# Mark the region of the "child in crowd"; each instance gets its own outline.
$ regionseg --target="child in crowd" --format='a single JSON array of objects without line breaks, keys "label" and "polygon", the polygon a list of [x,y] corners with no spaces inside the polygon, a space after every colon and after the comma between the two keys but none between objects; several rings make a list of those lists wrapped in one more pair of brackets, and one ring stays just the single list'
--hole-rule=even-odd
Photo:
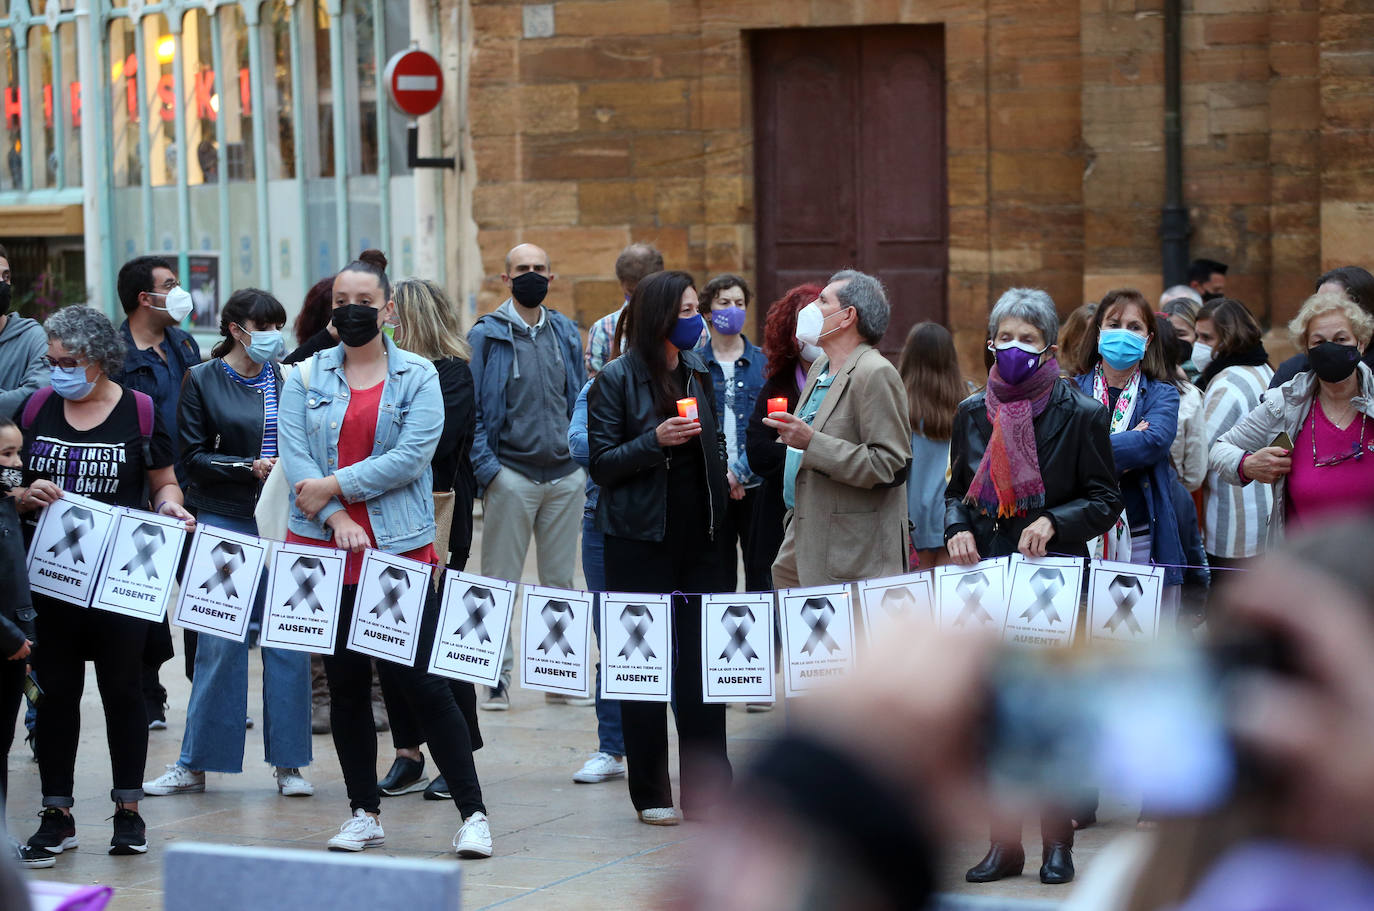
[{"label": "child in crowd", "polygon": [[[0,659],[0,701],[0,738],[6,756],[12,745],[17,717],[22,696],[26,664],[35,636],[33,629],[34,612],[25,567],[25,552],[16,505],[9,492],[22,484],[22,433],[9,418],[0,417]],[[8,778],[6,764],[0,764],[0,809],[8,795]]]}]

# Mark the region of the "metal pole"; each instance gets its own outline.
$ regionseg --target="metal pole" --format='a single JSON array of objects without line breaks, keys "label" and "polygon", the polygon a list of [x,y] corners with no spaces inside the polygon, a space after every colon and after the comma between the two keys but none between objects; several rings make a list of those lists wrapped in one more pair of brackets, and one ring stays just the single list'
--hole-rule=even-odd
[{"label": "metal pole", "polygon": [[212,51],[212,64],[215,82],[214,93],[219,99],[220,110],[215,112],[216,157],[218,213],[219,253],[220,280],[226,287],[232,287],[231,247],[232,243],[227,158],[227,127],[224,112],[227,95],[227,87],[223,65],[222,35],[218,8],[210,16]]},{"label": "metal pole", "polygon": [[186,124],[183,33],[183,13],[174,9],[168,12],[168,23],[173,37],[174,99],[174,134],[177,152],[176,185],[178,213],[178,273],[182,280],[188,280],[189,274],[190,221],[189,172],[188,160],[190,156]]},{"label": "metal pole", "polygon": [[330,19],[331,103],[332,108],[336,223],[336,263],[341,266],[351,260],[349,241],[347,195],[348,160],[347,155],[348,135],[347,130],[343,30],[343,0],[328,0],[327,8]]},{"label": "metal pole", "polygon": [[147,91],[149,85],[146,46],[141,20],[130,20],[134,22],[136,67],[135,73],[137,102],[140,162],[142,217],[144,232],[144,254],[154,251],[154,225],[151,174],[151,156]]},{"label": "metal pole", "polygon": [[391,251],[393,242],[392,229],[392,215],[390,191],[391,167],[389,130],[390,112],[386,99],[384,72],[386,61],[386,19],[385,6],[381,0],[372,0],[374,65],[376,128],[378,148],[378,173],[380,234],[379,247],[385,251]]},{"label": "metal pole", "polygon": [[104,75],[110,71],[105,62],[104,41],[97,37],[103,29],[103,18],[91,10],[91,0],[76,0],[76,19],[78,77],[82,86],[81,107],[84,117],[80,136],[83,201],[87,303],[99,302],[107,315],[113,317],[117,310],[114,291],[113,246],[110,206],[110,145],[105,139],[105,87]]},{"label": "metal pole", "polygon": [[309,228],[305,147],[304,91],[301,67],[302,52],[301,47],[300,17],[295,0],[288,0],[289,35],[292,75],[292,112],[294,143],[294,174],[298,189],[298,222],[299,226],[296,259],[301,280],[307,288],[312,284],[309,266],[311,232]]},{"label": "metal pole", "polygon": [[15,44],[18,63],[18,77],[20,100],[21,170],[21,185],[25,193],[33,189],[31,131],[31,104],[29,80],[28,43],[28,30],[26,26],[10,30]]},{"label": "metal pole", "polygon": [[264,290],[271,290],[270,245],[270,221],[266,145],[266,115],[263,88],[263,74],[260,33],[260,0],[247,0],[244,7],[248,28],[250,71],[250,92],[253,109],[252,118],[255,183],[257,194],[257,226],[259,245],[259,271],[261,286]]},{"label": "metal pole", "polygon": [[56,164],[55,188],[66,188],[66,151],[64,138],[65,128],[63,114],[64,110],[62,86],[62,57],[59,27],[50,30],[49,35],[51,51],[51,74],[53,141]]},{"label": "metal pole", "polygon": [[1182,0],[1165,0],[1164,17],[1164,77],[1165,85],[1164,130],[1166,193],[1165,205],[1161,213],[1160,233],[1164,283],[1166,288],[1186,281],[1189,251],[1188,242],[1191,231],[1189,213],[1183,202],[1181,95],[1181,32]]}]

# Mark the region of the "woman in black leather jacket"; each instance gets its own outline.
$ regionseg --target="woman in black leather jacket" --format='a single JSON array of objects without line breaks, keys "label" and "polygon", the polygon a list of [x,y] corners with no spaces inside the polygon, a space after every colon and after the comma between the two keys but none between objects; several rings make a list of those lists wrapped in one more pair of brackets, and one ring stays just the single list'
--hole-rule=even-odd
[{"label": "woman in black leather jacket", "polygon": [[[721,551],[716,536],[724,517],[727,467],[724,442],[714,410],[715,395],[704,362],[692,352],[702,326],[691,276],[677,271],[654,273],[638,283],[621,323],[626,352],[606,365],[588,396],[588,435],[591,478],[601,487],[596,526],[604,533],[606,582],[609,590],[625,592],[709,592],[719,590]],[[680,743],[682,806],[688,816],[705,810],[708,786],[729,781],[730,770],[725,741],[725,706],[702,704],[700,597],[677,595],[672,602],[676,720]],[[668,767],[665,704],[623,700],[622,711],[630,796],[641,821],[655,825],[676,825]],[[695,397],[699,420],[677,416],[677,399]]]},{"label": "woman in black leather jacket", "polygon": [[[1041,290],[1013,288],[1000,297],[989,318],[989,350],[996,354],[986,389],[961,403],[955,417],[950,453],[950,478],[946,492],[946,544],[952,562],[965,565],[1018,552],[1030,558],[1050,554],[1087,556],[1087,542],[1110,529],[1124,508],[1114,467],[1107,409],[1058,376],[1057,350],[1058,320],[1051,298]],[[988,882],[1021,873],[1025,861],[1019,815],[994,818],[991,847],[984,859],[965,874],[969,882]],[[1073,880],[1073,826],[1068,812],[1049,807],[1041,813],[1043,859],[1039,878],[1049,885]]]},{"label": "woman in black leather jacket", "polygon": [[[212,359],[190,369],[183,382],[177,418],[182,454],[188,478],[187,505],[196,510],[199,523],[248,534],[257,534],[254,510],[263,484],[277,457],[277,406],[283,379],[276,362],[284,350],[281,329],[287,317],[280,302],[266,291],[247,289],[235,292],[221,309],[221,340],[212,352]],[[212,636],[198,638],[186,726],[179,760],[143,788],[149,797],[204,791],[206,771],[233,773],[242,771],[248,680],[248,644]],[[263,724],[266,761],[275,767],[278,791],[287,796],[307,796],[314,791],[298,770],[311,762],[309,656],[303,652],[261,648],[263,668]],[[259,610],[265,595],[265,577],[258,593]]]}]

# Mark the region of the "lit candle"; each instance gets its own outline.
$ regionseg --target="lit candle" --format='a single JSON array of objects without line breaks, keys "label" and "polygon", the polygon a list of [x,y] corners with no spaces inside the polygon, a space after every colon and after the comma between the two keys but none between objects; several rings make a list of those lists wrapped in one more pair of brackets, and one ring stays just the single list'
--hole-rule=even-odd
[{"label": "lit candle", "polygon": [[679,416],[694,421],[698,420],[698,412],[697,401],[695,397],[689,397],[677,400],[677,407]]},{"label": "lit candle", "polygon": [[769,399],[767,405],[769,415],[780,412],[785,413],[789,411],[786,397],[775,397]]}]

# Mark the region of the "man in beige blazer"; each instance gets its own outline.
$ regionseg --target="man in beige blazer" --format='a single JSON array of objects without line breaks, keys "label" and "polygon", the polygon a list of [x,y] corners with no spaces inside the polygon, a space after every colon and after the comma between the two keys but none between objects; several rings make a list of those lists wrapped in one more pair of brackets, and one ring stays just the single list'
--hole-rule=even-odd
[{"label": "man in beige blazer", "polygon": [[825,355],[814,361],[795,414],[774,413],[763,422],[778,431],[780,441],[789,447],[784,475],[785,536],[772,570],[777,589],[856,581],[902,573],[907,570],[908,532],[906,481],[912,455],[908,405],[904,385],[892,364],[874,347],[886,331],[891,311],[881,284],[870,275],[848,269],[833,276],[818,300],[798,313],[798,339],[820,347]]}]

